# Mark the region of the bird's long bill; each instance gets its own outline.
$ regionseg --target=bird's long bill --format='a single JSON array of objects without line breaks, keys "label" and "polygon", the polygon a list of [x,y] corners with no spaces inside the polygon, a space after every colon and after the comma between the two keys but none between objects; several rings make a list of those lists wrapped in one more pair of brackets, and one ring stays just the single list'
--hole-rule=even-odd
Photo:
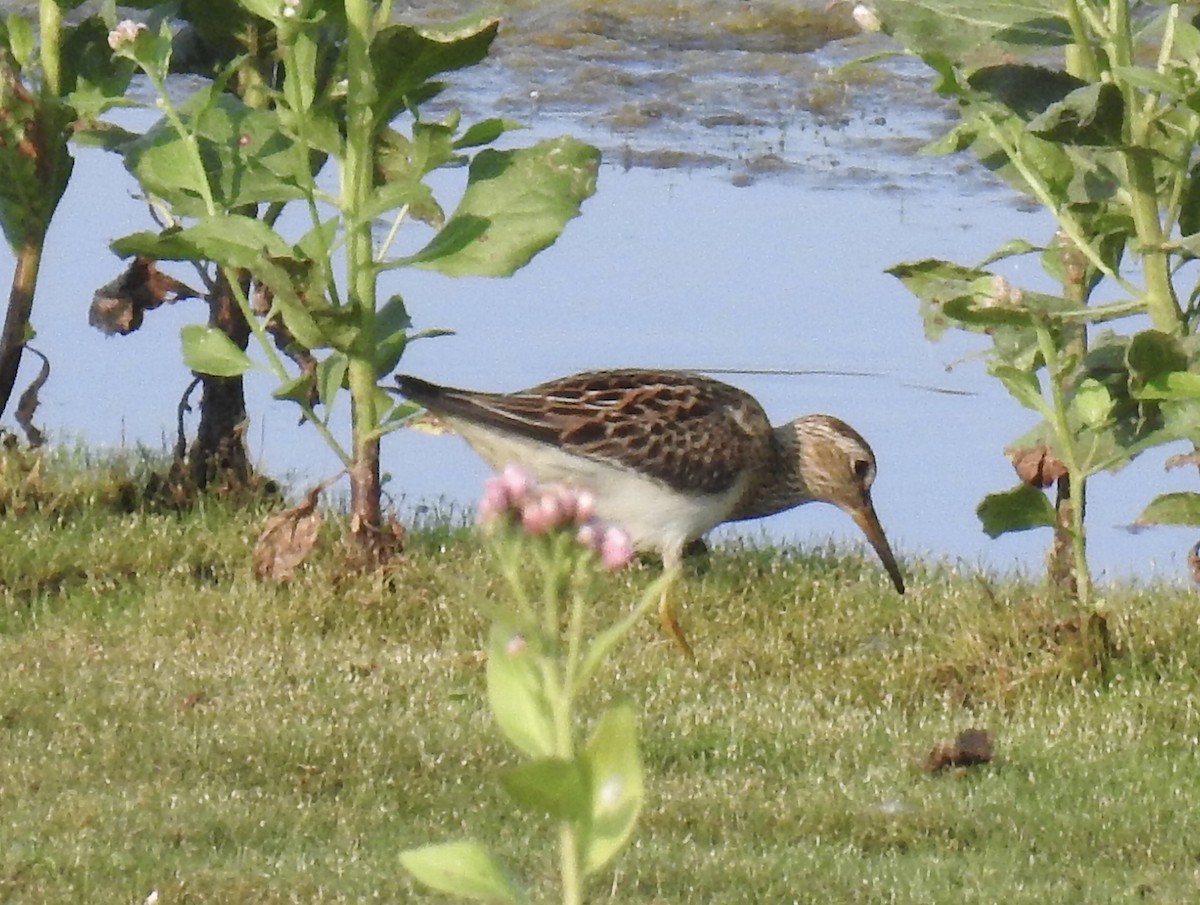
[{"label": "bird's long bill", "polygon": [[869,497],[862,507],[854,510],[850,513],[878,555],[898,592],[903,594],[905,590],[904,580]]}]

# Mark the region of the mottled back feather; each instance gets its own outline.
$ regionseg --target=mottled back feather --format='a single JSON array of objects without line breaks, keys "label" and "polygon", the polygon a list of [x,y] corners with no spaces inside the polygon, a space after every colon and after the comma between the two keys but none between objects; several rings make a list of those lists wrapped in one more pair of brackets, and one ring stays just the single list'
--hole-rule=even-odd
[{"label": "mottled back feather", "polygon": [[440,387],[417,378],[397,376],[402,393],[438,416],[459,417],[572,453],[638,471],[680,491],[711,494],[727,492],[743,474],[746,463],[764,461],[771,453],[772,434],[767,416],[753,396],[722,382],[690,373],[632,370],[579,373],[510,394],[484,393]]}]

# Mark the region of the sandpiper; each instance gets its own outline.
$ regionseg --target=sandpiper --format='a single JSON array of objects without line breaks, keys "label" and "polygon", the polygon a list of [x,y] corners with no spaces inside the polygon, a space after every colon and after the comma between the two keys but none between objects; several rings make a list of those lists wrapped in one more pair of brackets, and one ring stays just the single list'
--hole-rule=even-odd
[{"label": "sandpiper", "polygon": [[[761,405],[750,394],[720,381],[690,372],[627,369],[579,373],[512,393],[490,393],[451,388],[406,375],[397,375],[400,392],[460,434],[492,468],[499,470],[509,463],[520,464],[542,483],[571,483],[594,493],[597,515],[624,528],[638,549],[659,551],[668,570],[678,572],[685,547],[722,522],[760,518],[812,501],[831,502],[853,517],[878,555],[898,592],[904,593],[904,581],[873,506],[869,491],[876,475],[876,460],[867,442],[847,424],[829,415],[813,413],[773,428]],[[659,615],[666,630],[686,652],[691,652],[664,592]]]}]

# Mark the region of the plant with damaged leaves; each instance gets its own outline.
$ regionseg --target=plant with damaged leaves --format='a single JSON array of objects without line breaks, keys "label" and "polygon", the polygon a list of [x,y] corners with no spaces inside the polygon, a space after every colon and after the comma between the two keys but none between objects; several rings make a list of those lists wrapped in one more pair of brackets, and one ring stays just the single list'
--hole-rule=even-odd
[{"label": "plant with damaged leaves", "polygon": [[[1019,4],[987,0],[878,0],[875,11],[879,25],[936,72],[935,91],[958,102],[959,120],[930,150],[941,153],[970,149],[986,167],[1040,202],[1056,219],[1057,231],[1044,245],[1014,239],[975,267],[935,259],[903,263],[889,269],[921,299],[928,335],[935,339],[950,327],[990,335],[989,370],[1019,402],[1041,416],[1041,424],[1013,442],[1010,452],[1022,480],[1013,490],[985,497],[978,511],[990,535],[1041,526],[1056,527],[1059,575],[1087,603],[1091,593],[1085,546],[1084,504],[1086,479],[1099,471],[1119,469],[1140,453],[1172,440],[1200,441],[1200,283],[1180,293],[1187,265],[1200,255],[1200,28],[1183,15],[1180,4],[1158,4],[1136,21],[1126,0],[1035,0]],[[1063,287],[1056,293],[1014,287],[991,265],[1017,255],[1038,255],[1043,270]],[[1139,522],[1200,524],[1200,494],[1170,494],[1152,500]],[[1110,325],[1132,317],[1148,318],[1151,327],[1122,335]],[[1042,65],[1049,48],[1065,52],[1065,70]],[[1057,507],[1038,489],[1051,483],[1059,484]]]},{"label": "plant with damaged leaves", "polygon": [[[236,58],[179,104],[166,87],[173,46],[169,24],[112,23],[115,54],[134,61],[153,86],[164,117],[143,135],[107,136],[145,192],[171,212],[167,229],[126,236],[112,244],[118,254],[214,263],[278,387],[274,395],[294,402],[339,458],[351,477],[351,531],[363,553],[382,555],[393,540],[381,519],[379,441],[414,409],[394,401],[378,385],[414,339],[446,331],[414,332],[401,295],[379,302],[379,277],[398,268],[421,267],[452,275],[508,275],[553,241],[594,189],[599,152],[567,137],[513,150],[486,149],[516,124],[494,118],[463,128],[455,112],[437,121],[423,119],[419,109],[445,88],[435,77],[483,60],[500,25],[495,17],[479,16],[447,27],[417,27],[390,23],[390,5],[357,0],[223,0],[195,6],[207,16],[202,36],[212,45],[215,30],[231,38],[250,22],[270,51],[252,103],[224,90],[242,62]],[[183,331],[183,353],[187,364],[198,372],[231,378],[254,366],[248,354],[220,330],[194,324]],[[434,170],[468,165],[465,193],[447,217],[426,180]],[[398,229],[415,222],[433,230],[426,244],[412,255],[391,252]],[[331,416],[345,389],[350,399],[351,439],[347,446],[336,437]],[[294,204],[302,209],[308,226],[293,237],[276,229],[283,206]],[[336,170],[336,190],[317,179],[327,163]],[[385,217],[391,222],[379,237],[373,227]]]},{"label": "plant with damaged leaves", "polygon": [[[539,487],[527,473],[513,466],[487,481],[479,515],[509,590],[510,603],[485,605],[492,622],[487,651],[487,695],[494,719],[503,736],[529,759],[500,773],[501,783],[519,809],[558,822],[559,884],[563,905],[579,905],[584,899],[587,878],[606,867],[627,843],[634,830],[644,797],[642,768],[633,707],[622,702],[603,709],[586,744],[576,737],[580,697],[614,647],[659,599],[672,575],[665,573],[647,588],[638,604],[615,623],[592,634],[586,630],[600,568],[618,570],[633,558],[632,544],[623,529],[596,521],[592,495],[567,485]],[[484,845],[471,839],[410,849],[401,854],[401,864],[421,882],[437,890],[466,898],[519,905],[531,901],[524,884],[514,879]]]},{"label": "plant with damaged leaves", "polygon": [[[36,24],[25,13],[13,12],[0,23],[0,227],[15,257],[15,266],[0,341],[0,416],[11,400],[24,351],[33,335],[32,316],[35,292],[47,231],[72,174],[73,160],[67,146],[75,121],[95,109],[98,98],[122,95],[134,68],[102,51],[106,29],[98,17],[90,17],[69,25],[64,22],[64,13],[80,5],[81,0],[40,0]],[[37,404],[37,390],[48,374],[48,364],[43,356],[42,371],[22,397],[15,415],[34,445],[42,439],[29,421]]]}]

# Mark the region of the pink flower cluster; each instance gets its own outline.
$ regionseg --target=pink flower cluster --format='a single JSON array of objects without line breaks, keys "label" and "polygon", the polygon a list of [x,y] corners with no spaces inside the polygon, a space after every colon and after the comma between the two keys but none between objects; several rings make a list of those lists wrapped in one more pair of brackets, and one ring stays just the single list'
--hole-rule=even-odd
[{"label": "pink flower cluster", "polygon": [[615,570],[627,564],[633,557],[632,543],[626,532],[617,526],[604,524],[595,517],[595,496],[589,492],[567,484],[540,487],[530,474],[517,465],[508,465],[501,474],[486,479],[479,509],[479,522],[487,523],[506,515],[518,521],[526,532],[532,535],[541,535],[560,528],[575,527],[577,541],[598,553],[605,568]]}]

